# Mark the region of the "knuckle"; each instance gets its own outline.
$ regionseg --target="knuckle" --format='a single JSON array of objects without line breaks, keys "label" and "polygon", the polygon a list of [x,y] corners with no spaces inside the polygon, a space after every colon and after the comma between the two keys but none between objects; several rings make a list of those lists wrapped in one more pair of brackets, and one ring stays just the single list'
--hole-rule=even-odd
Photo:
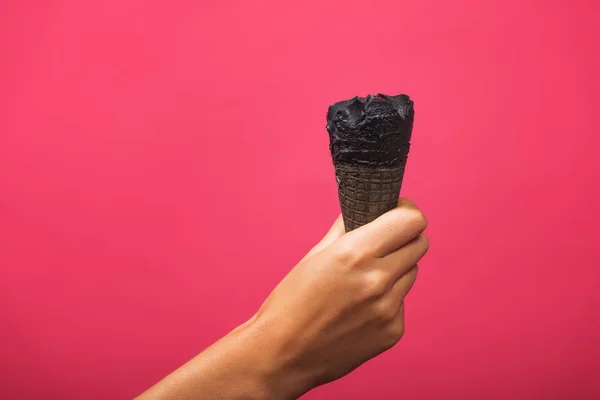
[{"label": "knuckle", "polygon": [[374,305],[374,314],[378,320],[383,321],[389,324],[397,317],[397,307],[396,307],[388,301],[388,302],[381,301]]},{"label": "knuckle", "polygon": [[366,256],[366,254],[359,246],[355,246],[352,242],[348,241],[341,241],[336,250],[336,257],[337,261],[345,265],[351,266],[359,264]]},{"label": "knuckle", "polygon": [[422,232],[426,229],[428,224],[425,216],[421,210],[417,209],[406,210],[406,222],[409,228],[417,232]]},{"label": "knuckle", "polygon": [[385,338],[383,342],[386,350],[390,349],[394,346],[401,340],[404,335],[405,331],[405,326],[403,318],[398,318],[388,325],[385,332]]},{"label": "knuckle", "polygon": [[389,325],[388,331],[390,338],[394,345],[395,344],[404,336],[405,330],[405,325],[403,320],[399,320]]},{"label": "knuckle", "polygon": [[387,283],[385,277],[383,273],[379,272],[372,271],[363,275],[362,282],[363,292],[367,298],[379,297],[386,293],[387,287]]},{"label": "knuckle", "polygon": [[346,242],[342,242],[337,248],[335,254],[336,260],[344,264],[348,264],[354,262],[357,257],[356,250],[351,245]]}]

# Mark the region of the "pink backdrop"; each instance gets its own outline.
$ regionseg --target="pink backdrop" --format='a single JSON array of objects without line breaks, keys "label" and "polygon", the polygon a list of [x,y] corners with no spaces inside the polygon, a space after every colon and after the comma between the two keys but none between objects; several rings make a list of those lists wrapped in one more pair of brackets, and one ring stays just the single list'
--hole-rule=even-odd
[{"label": "pink backdrop", "polygon": [[417,200],[429,216],[431,248],[407,305],[408,332],[400,345],[338,382],[315,390],[306,399],[503,399],[598,398],[600,247],[598,243],[598,111],[600,106],[598,2],[565,0],[451,1],[244,1],[12,1],[0,4],[0,392],[2,398],[131,398],[250,316],[274,286],[325,231],[339,211],[324,117],[328,104],[357,94],[406,92],[414,98],[417,111],[413,146],[402,194]]}]

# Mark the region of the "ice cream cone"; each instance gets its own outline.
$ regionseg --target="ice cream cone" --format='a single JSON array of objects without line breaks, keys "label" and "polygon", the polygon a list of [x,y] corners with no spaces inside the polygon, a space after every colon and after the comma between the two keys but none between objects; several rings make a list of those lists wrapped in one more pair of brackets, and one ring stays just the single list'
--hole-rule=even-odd
[{"label": "ice cream cone", "polygon": [[351,231],[374,220],[386,212],[397,206],[409,149],[414,116],[413,103],[406,95],[394,96],[378,95],[365,98],[356,98],[331,105],[328,114],[328,130],[330,134],[330,147],[334,164],[340,203],[346,231]]}]

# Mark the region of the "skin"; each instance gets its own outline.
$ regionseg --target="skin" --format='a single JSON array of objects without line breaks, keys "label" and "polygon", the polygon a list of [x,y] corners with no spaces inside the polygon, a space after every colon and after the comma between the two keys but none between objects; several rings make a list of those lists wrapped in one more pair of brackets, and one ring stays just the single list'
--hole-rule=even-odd
[{"label": "skin", "polygon": [[410,200],[400,199],[398,207],[359,229],[345,233],[341,215],[325,236],[278,285],[253,317],[138,397],[139,400],[178,399],[231,399],[295,399],[314,388],[342,377],[370,359],[391,348],[400,340],[405,331],[404,300],[416,280],[418,268],[417,263],[427,252],[429,244],[423,233],[427,225],[424,215]]}]

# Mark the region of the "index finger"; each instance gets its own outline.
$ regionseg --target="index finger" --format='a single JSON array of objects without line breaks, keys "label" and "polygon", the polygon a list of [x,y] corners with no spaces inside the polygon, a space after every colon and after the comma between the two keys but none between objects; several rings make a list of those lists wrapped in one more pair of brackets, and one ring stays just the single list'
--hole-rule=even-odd
[{"label": "index finger", "polygon": [[377,257],[384,257],[389,254],[398,249],[418,236],[427,228],[427,222],[423,214],[416,206],[413,202],[407,199],[400,199],[397,208],[389,211],[372,222],[365,225],[347,234],[353,236],[357,244]]}]

